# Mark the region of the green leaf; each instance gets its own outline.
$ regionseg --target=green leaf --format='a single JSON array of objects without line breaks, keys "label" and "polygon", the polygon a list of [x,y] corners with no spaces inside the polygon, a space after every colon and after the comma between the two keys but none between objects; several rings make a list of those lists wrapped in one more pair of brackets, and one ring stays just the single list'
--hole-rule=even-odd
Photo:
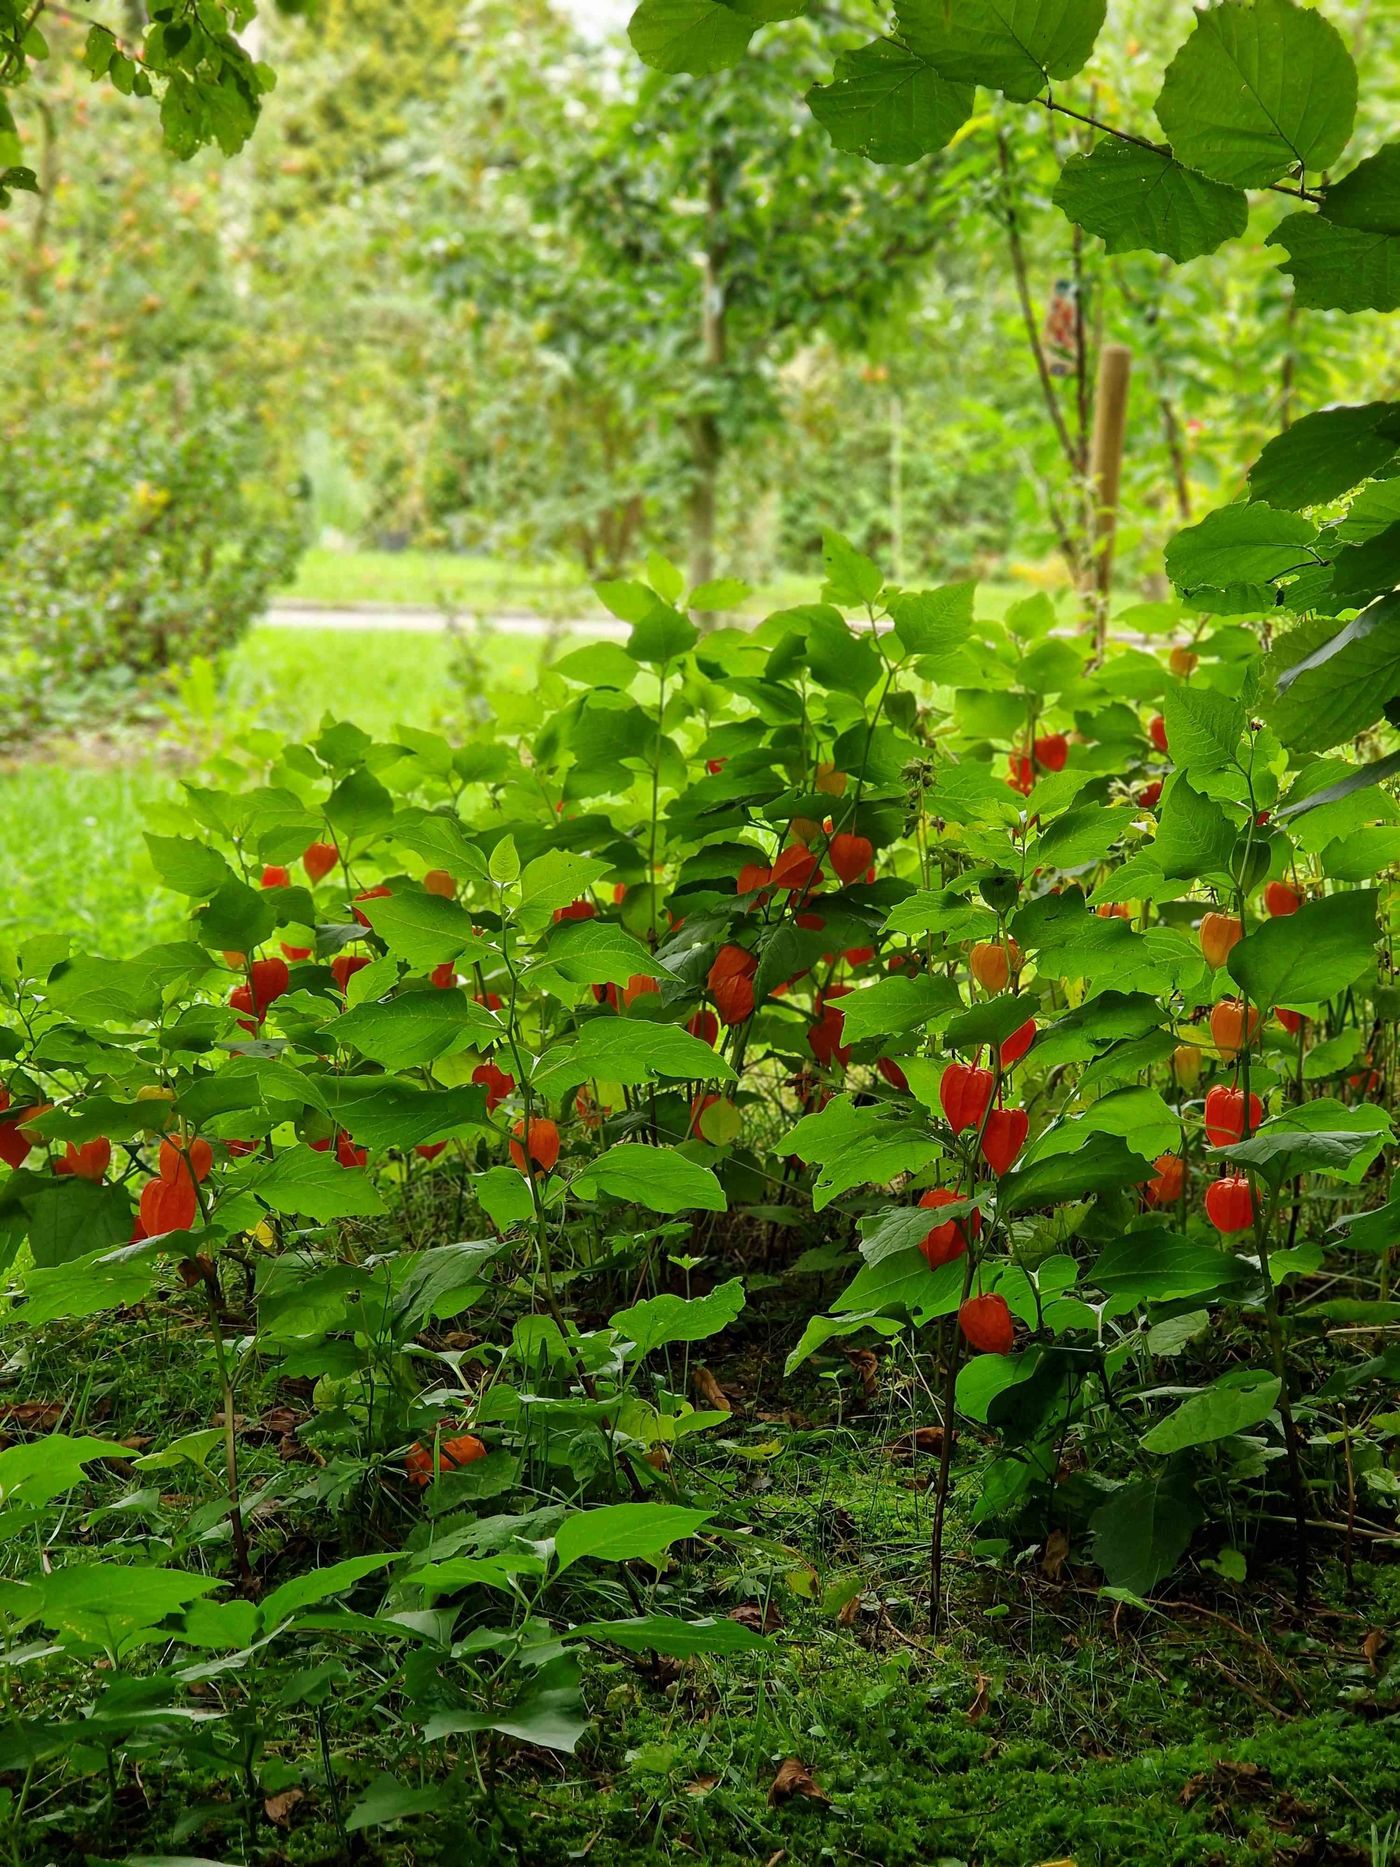
[{"label": "green leaf", "polygon": [[564,1518],[555,1535],[556,1576],[583,1559],[616,1562],[645,1559],[660,1567],[659,1558],[677,1541],[694,1536],[710,1519],[711,1512],[664,1504],[636,1503],[601,1507],[573,1512]]},{"label": "green leaf", "polygon": [[1184,774],[1173,779],[1166,788],[1159,816],[1157,833],[1151,848],[1152,858],[1164,878],[1196,881],[1210,875],[1227,874],[1237,839],[1236,829],[1219,805],[1192,788]]},{"label": "green leaf", "polygon": [[1093,1556],[1111,1584],[1144,1597],[1176,1566],[1204,1515],[1188,1475],[1175,1467],[1164,1467],[1161,1473],[1120,1486],[1092,1516]]},{"label": "green leaf", "polygon": [[570,1629],[567,1636],[570,1640],[590,1640],[618,1646],[629,1652],[651,1652],[683,1658],[702,1654],[771,1651],[775,1642],[735,1620],[706,1618],[690,1621],[666,1614],[653,1614],[612,1621],[586,1622]]},{"label": "green leaf", "polygon": [[1169,65],[1154,109],[1178,159],[1214,179],[1242,187],[1264,187],[1294,168],[1325,170],[1335,162],[1351,136],[1357,101],[1357,72],[1340,34],[1321,13],[1287,0],[1226,0],[1197,14],[1194,30]]},{"label": "green leaf", "polygon": [[1255,1006],[1307,1006],[1322,1003],[1376,970],[1377,896],[1373,890],[1355,890],[1305,901],[1295,914],[1269,919],[1250,928],[1229,954],[1225,968]]},{"label": "green leaf", "polygon": [[1348,1184],[1358,1184],[1392,1138],[1390,1118],[1384,1109],[1367,1103],[1350,1108],[1332,1099],[1316,1099],[1265,1122],[1249,1139],[1212,1152],[1238,1166],[1253,1167],[1274,1189],[1296,1174],[1321,1171]]},{"label": "green leaf", "polygon": [[664,665],[688,652],[699,639],[699,632],[690,620],[668,605],[657,602],[643,619],[635,624],[626,646],[628,654],[637,662],[648,665]]},{"label": "green leaf", "polygon": [[257,1162],[239,1178],[243,1190],[253,1194],[274,1211],[286,1215],[303,1214],[320,1224],[339,1218],[380,1214],[387,1210],[367,1170],[341,1167],[332,1151],[322,1152],[296,1145],[279,1152],[271,1162]]},{"label": "green leaf", "polygon": [[324,1034],[331,1042],[349,1044],[362,1055],[393,1070],[415,1067],[470,1046],[490,1047],[504,1040],[504,1028],[493,1014],[473,1002],[463,991],[435,989],[402,992],[384,1002],[360,1004],[325,1027]]},{"label": "green leaf", "polygon": [[831,1002],[838,1005],[843,1015],[843,1043],[860,1043],[871,1037],[890,1036],[925,1027],[932,1018],[959,1001],[956,989],[946,977],[927,974],[906,978],[894,973]]},{"label": "green leaf", "polygon": [[823,532],[823,560],[826,576],[823,601],[844,608],[862,608],[875,603],[883,592],[885,578],[873,561],[859,552],[840,534],[828,530]]},{"label": "green leaf", "polygon": [[608,871],[608,863],[563,849],[553,849],[529,862],[521,875],[519,914],[521,925],[533,930],[547,924],[554,911],[565,907],[586,894]]},{"label": "green leaf", "polygon": [[906,165],[945,147],[971,114],[974,98],[973,86],[951,82],[923,57],[884,38],[838,56],[831,84],[814,86],[807,94],[808,106],[837,148],[882,164]]},{"label": "green leaf", "polygon": [[157,835],[147,832],[145,838],[153,866],[163,882],[178,892],[205,901],[235,879],[223,857],[206,843],[190,838]]},{"label": "green leaf", "polygon": [[532,1745],[571,1754],[587,1728],[588,1718],[582,1699],[578,1661],[566,1653],[544,1663],[529,1686],[508,1710],[476,1713],[439,1713],[428,1721],[423,1732],[430,1743],[452,1734],[492,1730]]},{"label": "green leaf", "polygon": [[128,1459],[132,1449],[120,1442],[87,1436],[72,1436],[59,1430],[27,1442],[10,1445],[0,1451],[0,1509],[8,1510],[18,1505],[41,1506],[83,1482],[85,1465],[106,1458]]},{"label": "green leaf", "polygon": [[710,1046],[679,1027],[637,1019],[597,1017],[583,1024],[574,1043],[557,1045],[547,1052],[533,1073],[531,1083],[538,1094],[550,1100],[594,1078],[634,1086],[662,1077],[693,1082],[736,1080],[732,1066]]},{"label": "green leaf", "polygon": [[967,641],[972,631],[976,583],[969,581],[943,586],[929,591],[905,592],[894,598],[890,606],[894,634],[901,646],[911,655],[949,656]]},{"label": "green leaf", "polygon": [[356,903],[389,950],[416,970],[428,970],[462,957],[475,958],[494,957],[492,948],[472,934],[471,919],[464,908],[455,901],[404,885],[390,895]]},{"label": "green leaf", "polygon": [[24,1279],[24,1301],[3,1314],[3,1326],[35,1327],[59,1319],[73,1319],[136,1303],[147,1295],[158,1274],[159,1260],[153,1248],[144,1241],[49,1268],[35,1267]]},{"label": "green leaf", "polygon": [[260,1603],[263,1625],[269,1630],[278,1627],[306,1608],[348,1590],[364,1576],[381,1571],[399,1558],[396,1551],[345,1558],[294,1577],[270,1592]]},{"label": "green leaf", "polygon": [[1400,235],[1400,141],[1384,145],[1343,177],[1330,183],[1326,191],[1323,214],[1332,223],[1366,232]]},{"label": "green leaf", "polygon": [[1280,263],[1280,270],[1292,277],[1295,302],[1301,307],[1331,309],[1354,313],[1365,310],[1387,312],[1400,308],[1400,236],[1337,225],[1323,215],[1304,211],[1288,215],[1268,237],[1265,244],[1281,246],[1289,256]]},{"label": "green leaf", "polygon": [[627,33],[633,47],[645,63],[665,73],[710,74],[740,62],[756,26],[730,7],[713,0],[641,0],[631,19]]},{"label": "green leaf", "polygon": [[734,1277],[703,1297],[687,1299],[668,1294],[645,1300],[628,1309],[613,1313],[609,1325],[628,1338],[639,1357],[672,1342],[695,1342],[718,1333],[736,1319],[746,1304],[742,1282]]},{"label": "green leaf", "polygon": [[1073,1151],[1020,1161],[1002,1180],[998,1210],[1008,1215],[1063,1203],[1142,1182],[1149,1175],[1142,1157],[1115,1134],[1089,1132]]},{"label": "green leaf", "polygon": [[1355,737],[1378,718],[1389,701],[1400,694],[1400,594],[1379,598],[1347,625],[1278,677],[1279,696],[1270,711],[1270,723],[1284,744],[1296,752],[1323,751]]},{"label": "green leaf", "polygon": [[1166,573],[1185,597],[1199,590],[1221,591],[1232,585],[1267,584],[1317,561],[1311,548],[1317,538],[1317,527],[1296,512],[1278,512],[1262,502],[1224,506],[1208,514],[1203,520],[1176,533],[1166,548]]},{"label": "green leaf", "polygon": [[814,1210],[820,1211],[836,1196],[860,1184],[885,1184],[902,1172],[916,1172],[941,1156],[941,1145],[923,1124],[880,1105],[857,1106],[849,1095],[834,1096],[822,1111],[803,1117],[785,1136],[780,1146],[805,1162],[822,1167],[812,1192]]},{"label": "green leaf", "polygon": [[358,1833],[368,1828],[389,1825],[416,1815],[433,1813],[443,1805],[448,1793],[445,1787],[431,1786],[424,1788],[401,1784],[386,1773],[379,1773],[370,1783],[368,1787],[347,1812],[345,1826],[347,1833]]},{"label": "green leaf", "polygon": [[1229,1251],[1216,1246],[1200,1244],[1178,1234],[1159,1230],[1133,1232],[1108,1244],[1092,1269],[1087,1280],[1108,1298],[1114,1313],[1144,1303],[1169,1302],[1238,1288],[1246,1271],[1241,1261]]},{"label": "green leaf", "polygon": [[955,0],[897,0],[898,31],[907,44],[933,62],[948,78],[1001,91],[1014,101],[1030,101],[1050,80],[1073,77],[1087,62],[1105,18],[1105,0]]},{"label": "green leaf", "polygon": [[473,1084],[446,1090],[427,1089],[400,1078],[374,1074],[363,1076],[340,1076],[317,1079],[325,1109],[358,1143],[371,1149],[412,1147],[448,1137],[464,1128],[486,1128],[485,1090]]},{"label": "green leaf", "polygon": [[133,1637],[156,1626],[185,1605],[223,1586],[219,1578],[153,1566],[107,1561],[69,1561],[66,1565],[35,1578],[23,1594],[23,1620],[40,1622],[59,1632],[100,1647],[123,1649]]},{"label": "green leaf", "polygon": [[1178,768],[1198,777],[1217,772],[1237,757],[1247,714],[1241,701],[1217,690],[1181,682],[1172,682],[1165,691],[1162,709],[1172,761]]},{"label": "green leaf", "polygon": [[670,1147],[653,1147],[640,1143],[621,1142],[606,1150],[574,1179],[574,1187],[587,1197],[603,1192],[654,1211],[669,1213],[693,1210],[722,1212],[728,1208],[724,1193],[713,1172]]},{"label": "green leaf", "polygon": [[1145,250],[1161,253],[1180,263],[1211,252],[1224,242],[1245,233],[1249,207],[1244,192],[1191,171],[1165,150],[1149,149],[1113,138],[1104,138],[1088,154],[1072,155],[1065,164],[1052,199],[1071,221],[1102,240],[1109,254]]},{"label": "green leaf", "polygon": [[1225,1374],[1207,1388],[1191,1396],[1141,1437],[1144,1450],[1164,1455],[1226,1438],[1263,1422],[1275,1408],[1282,1387],[1278,1377],[1261,1370],[1238,1370]]},{"label": "green leaf", "polygon": [[1278,509],[1292,510],[1329,503],[1388,466],[1400,450],[1400,402],[1380,401],[1365,404],[1330,408],[1309,414],[1269,441],[1248,474],[1250,497]]}]

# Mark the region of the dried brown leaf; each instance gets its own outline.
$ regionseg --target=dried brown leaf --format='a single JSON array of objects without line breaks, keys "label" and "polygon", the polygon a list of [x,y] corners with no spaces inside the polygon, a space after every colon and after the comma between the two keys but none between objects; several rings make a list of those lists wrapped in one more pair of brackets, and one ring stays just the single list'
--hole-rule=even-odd
[{"label": "dried brown leaf", "polygon": [[728,1617],[748,1629],[766,1635],[781,1629],[784,1625],[783,1618],[777,1606],[771,1600],[765,1604],[750,1602],[743,1603],[731,1611]]},{"label": "dried brown leaf", "polygon": [[1376,1628],[1369,1631],[1363,1640],[1361,1650],[1372,1673],[1378,1676],[1380,1671],[1379,1660],[1390,1644],[1389,1635],[1384,1630]]},{"label": "dried brown leaf", "polygon": [[989,1708],[990,1678],[979,1673],[976,1679],[976,1688],[974,1697],[968,1708],[967,1715],[969,1721],[975,1724],[980,1722],[985,1716]]},{"label": "dried brown leaf", "polygon": [[290,1828],[294,1811],[304,1799],[305,1793],[302,1789],[294,1787],[265,1798],[264,1807],[267,1818],[274,1826],[284,1829]]},{"label": "dried brown leaf", "polygon": [[723,1390],[712,1373],[702,1365],[697,1365],[692,1372],[692,1385],[697,1399],[704,1408],[734,1413],[736,1409],[732,1400]]},{"label": "dried brown leaf", "polygon": [[1058,1580],[1069,1556],[1070,1547],[1067,1535],[1063,1529],[1057,1528],[1049,1536],[1040,1563],[1042,1573],[1051,1581]]},{"label": "dried brown leaf", "polygon": [[780,1767],[769,1790],[768,1799],[770,1805],[777,1805],[799,1796],[818,1802],[829,1802],[830,1797],[816,1782],[805,1764],[800,1759],[789,1757]]}]

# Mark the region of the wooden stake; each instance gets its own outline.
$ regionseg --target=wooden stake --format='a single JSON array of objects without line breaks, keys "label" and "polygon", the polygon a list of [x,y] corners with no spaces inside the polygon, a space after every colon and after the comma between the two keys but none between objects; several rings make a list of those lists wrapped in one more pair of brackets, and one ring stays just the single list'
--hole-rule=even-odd
[{"label": "wooden stake", "polygon": [[1100,658],[1105,650],[1126,418],[1132,352],[1124,345],[1108,344],[1101,350],[1096,388],[1094,425],[1089,473],[1092,541],[1091,562],[1093,612],[1097,654]]}]

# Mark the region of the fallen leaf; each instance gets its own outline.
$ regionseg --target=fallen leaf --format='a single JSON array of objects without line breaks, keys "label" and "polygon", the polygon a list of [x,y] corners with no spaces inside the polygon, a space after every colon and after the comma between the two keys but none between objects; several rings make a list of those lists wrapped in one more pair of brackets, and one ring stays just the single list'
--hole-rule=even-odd
[{"label": "fallen leaf", "polygon": [[294,1787],[265,1798],[264,1805],[266,1816],[274,1826],[285,1829],[290,1828],[293,1811],[304,1799],[304,1790]]},{"label": "fallen leaf", "polygon": [[685,1793],[693,1797],[700,1797],[706,1795],[719,1783],[720,1779],[718,1775],[705,1775],[697,1778],[685,1786]]},{"label": "fallen leaf", "polygon": [[837,1617],[838,1625],[848,1628],[855,1624],[859,1614],[863,1597],[860,1593],[856,1593],[843,1605]]},{"label": "fallen leaf", "polygon": [[879,1362],[874,1352],[864,1347],[851,1350],[843,1350],[846,1359],[861,1381],[863,1397],[868,1400],[876,1398],[879,1392]]},{"label": "fallen leaf", "polygon": [[14,1403],[0,1410],[0,1417],[6,1424],[44,1431],[52,1430],[64,1416],[66,1406],[60,1402],[26,1401]]},{"label": "fallen leaf", "polygon": [[969,1721],[975,1724],[981,1721],[989,1709],[989,1698],[990,1678],[979,1673],[976,1678],[976,1689],[974,1697],[968,1708],[967,1715]]},{"label": "fallen leaf", "polygon": [[797,1796],[820,1802],[830,1802],[830,1797],[816,1782],[804,1763],[799,1759],[790,1757],[781,1765],[769,1790],[768,1799],[770,1805],[777,1805]]},{"label": "fallen leaf", "polygon": [[1380,1671],[1379,1661],[1389,1644],[1389,1635],[1383,1629],[1371,1629],[1363,1639],[1361,1651],[1372,1673],[1378,1675]]},{"label": "fallen leaf", "polygon": [[744,1603],[732,1610],[728,1617],[751,1631],[767,1635],[780,1629],[784,1626],[782,1615],[776,1605],[771,1600],[765,1604],[750,1602]]},{"label": "fallen leaf", "polygon": [[736,1411],[733,1402],[720,1386],[713,1374],[704,1365],[697,1365],[692,1372],[692,1384],[697,1398],[705,1408],[732,1413]]},{"label": "fallen leaf", "polygon": [[1058,1580],[1069,1555],[1069,1543],[1067,1535],[1063,1529],[1056,1528],[1049,1537],[1040,1562],[1041,1572],[1051,1581]]}]

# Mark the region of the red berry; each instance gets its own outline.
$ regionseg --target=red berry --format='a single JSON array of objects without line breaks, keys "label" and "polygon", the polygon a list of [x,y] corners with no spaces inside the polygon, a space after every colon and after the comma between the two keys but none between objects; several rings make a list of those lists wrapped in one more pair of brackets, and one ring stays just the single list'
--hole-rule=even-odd
[{"label": "red berry", "polygon": [[998,1051],[999,1066],[1004,1071],[1008,1070],[1023,1057],[1031,1047],[1037,1033],[1036,1020],[1031,1016],[1000,1044]]},{"label": "red berry", "polygon": [[289,988],[289,973],[286,961],[278,957],[254,960],[248,970],[255,1015],[261,1020],[269,1006]]},{"label": "red berry", "polygon": [[1252,1227],[1254,1215],[1252,1195],[1248,1179],[1244,1174],[1229,1174],[1210,1183],[1205,1196],[1205,1210],[1212,1224],[1224,1235],[1243,1231]]},{"label": "red berry", "polygon": [[1167,755],[1169,750],[1165,721],[1163,715],[1159,714],[1154,716],[1149,725],[1149,736],[1154,747],[1163,755]]},{"label": "red berry", "polygon": [[[948,1220],[932,1227],[918,1247],[932,1269],[964,1256],[968,1248],[969,1234],[974,1240],[980,1233],[980,1213],[975,1207],[962,1218]],[[959,1195],[947,1189],[935,1188],[925,1192],[918,1201],[921,1208],[935,1210],[961,1201]]]},{"label": "red berry", "polygon": [[979,1150],[994,1174],[999,1178],[1007,1172],[1024,1147],[1028,1132],[1028,1117],[1023,1109],[994,1109],[988,1114]]},{"label": "red berry", "polygon": [[688,1032],[702,1041],[713,1046],[719,1032],[719,1023],[714,1013],[702,1007],[693,1014],[686,1027]]},{"label": "red berry", "polygon": [[368,956],[339,953],[332,959],[330,968],[334,980],[342,995],[346,992],[350,978],[357,972],[370,964]]},{"label": "red berry", "polygon": [[1283,917],[1296,913],[1302,904],[1302,898],[1296,890],[1282,882],[1272,881],[1265,886],[1263,893],[1263,903],[1268,914],[1273,917]]},{"label": "red berry", "polygon": [[513,1131],[516,1138],[510,1142],[510,1158],[521,1173],[533,1173],[533,1166],[527,1165],[526,1154],[527,1147],[531,1163],[546,1173],[552,1171],[558,1159],[560,1148],[559,1130],[552,1119],[535,1117],[527,1122],[524,1118],[516,1124]]},{"label": "red berry", "polygon": [[995,1081],[992,1071],[954,1062],[947,1066],[940,1081],[940,1102],[944,1113],[955,1133],[978,1128],[992,1097]]},{"label": "red berry", "polygon": [[1069,741],[1063,733],[1053,733],[1034,740],[1033,751],[1035,761],[1052,773],[1061,771],[1067,763],[1069,752]]},{"label": "red berry", "polygon": [[982,1353],[1009,1354],[1014,1344],[1014,1323],[1005,1300],[998,1294],[986,1294],[970,1297],[959,1309],[959,1324],[966,1339],[973,1348]]},{"label": "red berry", "polygon": [[303,853],[302,861],[304,869],[313,885],[319,882],[336,867],[339,861],[339,851],[332,842],[312,842]]},{"label": "red berry", "polygon": [[1253,1134],[1263,1118],[1263,1106],[1259,1096],[1250,1093],[1247,1110],[1243,1089],[1215,1086],[1207,1092],[1204,1105],[1204,1124],[1207,1137],[1213,1147],[1229,1146]]},{"label": "red berry", "polygon": [[269,889],[290,886],[290,877],[287,868],[281,865],[266,865],[263,870],[260,884],[263,889]]},{"label": "red berry", "polygon": [[1165,1206],[1175,1204],[1181,1197],[1184,1188],[1185,1166],[1183,1160],[1178,1156],[1169,1153],[1159,1156],[1154,1162],[1156,1176],[1147,1182],[1145,1190],[1148,1203],[1154,1206]]},{"label": "red berry", "polygon": [[141,1192],[139,1204],[139,1219],[147,1237],[154,1238],[170,1232],[188,1230],[194,1224],[198,1211],[198,1200],[193,1180],[186,1174],[177,1179],[156,1178],[148,1181]]},{"label": "red berry", "polygon": [[842,831],[831,839],[828,852],[833,869],[844,885],[850,885],[866,876],[873,860],[873,845],[866,837]]}]

